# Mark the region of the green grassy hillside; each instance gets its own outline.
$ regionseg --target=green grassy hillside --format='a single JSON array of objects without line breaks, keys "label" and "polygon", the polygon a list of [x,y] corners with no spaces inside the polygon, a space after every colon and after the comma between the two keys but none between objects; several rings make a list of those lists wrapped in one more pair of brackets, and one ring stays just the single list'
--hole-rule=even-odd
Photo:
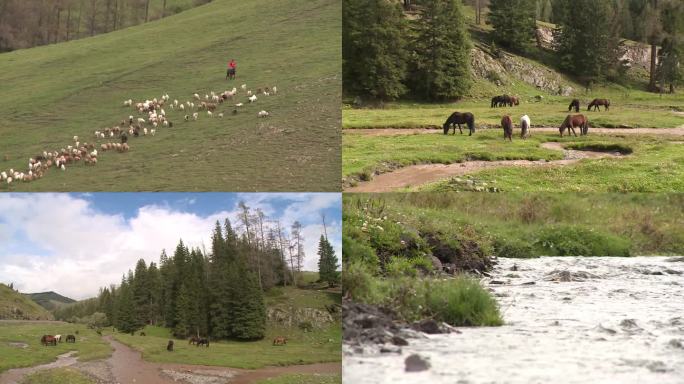
[{"label": "green grassy hillside", "polygon": [[25,295],[38,304],[49,311],[51,311],[62,305],[76,302],[75,300],[61,295],[52,291],[48,291],[50,292],[30,293]]},{"label": "green grassy hillside", "polygon": [[[220,105],[217,111],[226,113],[225,119],[209,118],[204,111],[196,122],[183,122],[183,113],[165,108],[174,127],[158,129],[155,137],[130,138],[131,151],[127,153],[101,152],[96,167],[74,164],[61,173],[53,170],[40,180],[29,183],[13,184],[12,189],[22,191],[110,190],[232,190],[236,191],[301,190],[333,190],[339,188],[340,151],[340,53],[341,3],[334,0],[216,0],[211,3],[155,22],[81,40],[0,54],[0,82],[4,86],[0,97],[0,169],[26,170],[28,158],[47,150],[58,150],[72,143],[73,135],[92,143],[94,131],[113,126],[136,111],[121,105],[128,98],[138,101],[160,97],[165,92],[178,101],[190,100],[195,92],[203,95],[212,91],[220,92],[245,83],[250,90],[276,85],[278,95],[261,96],[255,104],[249,104],[243,90],[232,103]],[[238,60],[238,78],[234,81],[224,80],[226,61],[231,58]],[[236,116],[230,114],[236,101],[245,103]],[[256,119],[259,110],[270,111],[270,118]]]},{"label": "green grassy hillside", "polygon": [[48,311],[29,298],[11,289],[6,284],[0,284],[0,320],[10,319],[23,320],[51,320],[52,316]]}]

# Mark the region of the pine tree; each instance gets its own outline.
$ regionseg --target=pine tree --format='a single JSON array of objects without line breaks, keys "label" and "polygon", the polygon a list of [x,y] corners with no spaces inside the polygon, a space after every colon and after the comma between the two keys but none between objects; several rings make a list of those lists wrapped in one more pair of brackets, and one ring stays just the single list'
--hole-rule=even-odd
[{"label": "pine tree", "polygon": [[319,259],[318,265],[319,269],[319,279],[322,281],[327,282],[330,287],[334,286],[339,280],[339,272],[336,270],[339,268],[338,259],[331,244],[329,242],[322,234],[319,243],[319,247],[318,251]]},{"label": "pine tree", "polygon": [[[624,48],[620,41],[619,23],[613,23],[617,16],[607,1],[582,0],[557,0],[554,6],[554,10],[564,17],[558,23],[554,35],[554,43],[558,52],[559,66],[563,69],[583,79],[587,84],[604,80],[608,78],[615,78],[623,71],[623,64],[621,60]],[[591,12],[576,12],[577,9],[591,9]]]},{"label": "pine tree", "polygon": [[192,311],[190,294],[186,285],[181,283],[180,288],[176,302],[176,306],[175,310],[176,316],[176,321],[173,330],[174,336],[181,338],[186,338],[190,334],[190,323],[191,311]]},{"label": "pine tree", "polygon": [[472,84],[470,69],[470,52],[471,46],[462,12],[459,0],[431,0],[425,2],[419,18],[414,22],[417,35],[415,43],[413,57],[415,57],[411,71],[414,75],[412,82],[413,89],[419,95],[431,100],[455,99],[465,95]]},{"label": "pine tree", "polygon": [[250,340],[261,339],[265,336],[266,320],[266,311],[263,297],[263,293],[258,284],[257,278],[253,272],[249,270],[243,258],[242,257],[236,261],[235,266],[238,278],[234,280],[233,288],[232,337],[243,340]]},{"label": "pine tree", "polygon": [[135,310],[135,321],[137,326],[141,328],[148,322],[150,313],[149,304],[149,294],[150,288],[148,284],[147,267],[144,260],[140,259],[136,265],[134,278],[131,284],[132,288],[133,302]]},{"label": "pine tree", "polygon": [[383,0],[343,0],[342,56],[343,88],[345,93],[355,95],[368,96],[374,99],[385,100],[396,99],[407,91],[403,81],[407,74],[407,54],[404,36],[406,32],[403,14],[399,4]]},{"label": "pine tree", "polygon": [[135,317],[135,307],[132,289],[130,283],[133,279],[133,274],[129,270],[128,278],[124,277],[121,284],[115,307],[116,311],[115,327],[121,332],[128,333],[134,332],[140,328]]},{"label": "pine tree", "polygon": [[490,12],[488,18],[494,28],[493,35],[498,44],[509,49],[520,52],[524,52],[528,50],[535,36],[536,27],[535,12],[535,0],[490,0]]},{"label": "pine tree", "polygon": [[159,315],[162,308],[161,305],[162,285],[160,272],[155,263],[151,262],[147,272],[148,294],[148,311],[147,318],[151,324],[156,325],[159,320]]}]

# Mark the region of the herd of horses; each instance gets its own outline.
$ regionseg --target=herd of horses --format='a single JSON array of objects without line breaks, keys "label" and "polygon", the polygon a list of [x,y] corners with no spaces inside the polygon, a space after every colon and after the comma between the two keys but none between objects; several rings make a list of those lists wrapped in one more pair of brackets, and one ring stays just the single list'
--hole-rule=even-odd
[{"label": "herd of horses", "polygon": [[[51,346],[49,345],[55,346],[59,343],[61,343],[62,335],[43,335],[41,338],[41,344],[45,346]],[[74,343],[76,342],[76,338],[75,336],[70,334],[66,336],[65,341],[67,343]]]},{"label": "herd of horses", "polygon": [[[453,112],[447,119],[443,125],[443,134],[448,134],[449,130],[453,129],[452,134],[455,134],[457,126],[461,135],[463,134],[462,125],[466,125],[469,131],[469,137],[475,132],[475,118],[473,114],[469,112]],[[575,128],[579,129],[581,135],[587,135],[589,126],[588,118],[584,114],[567,115],[559,127],[561,138],[566,130],[577,136]],[[505,95],[496,96],[491,99],[491,107],[510,106],[519,105],[519,99],[516,97]],[[504,140],[508,139],[512,142],[513,128],[513,121],[509,115],[504,115],[501,120],[501,126],[504,131]],[[593,99],[588,105],[588,112],[593,107],[594,111],[599,110],[602,105],[606,111],[610,108],[610,101],[607,99]],[[530,118],[526,115],[521,118],[521,138],[525,138],[529,136]],[[575,108],[575,112],[579,112],[580,108],[580,99],[573,99],[569,105],[568,112]]]}]

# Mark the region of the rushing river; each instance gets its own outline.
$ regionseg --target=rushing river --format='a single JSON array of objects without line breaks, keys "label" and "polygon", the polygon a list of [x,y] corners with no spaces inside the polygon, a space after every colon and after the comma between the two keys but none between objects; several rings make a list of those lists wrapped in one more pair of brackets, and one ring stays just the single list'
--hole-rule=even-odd
[{"label": "rushing river", "polygon": [[[363,355],[345,354],[343,366],[344,383],[366,383],[595,383],[684,383],[684,262],[664,257],[611,258],[607,257],[547,257],[527,260],[501,258],[490,279],[484,279],[483,284],[490,288],[498,300],[506,325],[499,327],[458,328],[462,332],[410,340],[410,345],[402,348],[401,354]],[[431,366],[426,372],[404,373],[404,359],[414,353],[427,358]],[[522,285],[533,281],[534,285]]]}]

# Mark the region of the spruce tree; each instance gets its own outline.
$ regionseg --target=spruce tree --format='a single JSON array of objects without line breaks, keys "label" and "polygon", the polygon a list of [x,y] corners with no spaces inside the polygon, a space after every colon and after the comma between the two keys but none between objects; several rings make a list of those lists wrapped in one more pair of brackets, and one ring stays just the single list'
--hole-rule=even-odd
[{"label": "spruce tree", "polygon": [[342,57],[343,87],[345,94],[368,96],[375,99],[384,100],[396,99],[407,91],[403,81],[407,74],[406,60],[407,54],[404,36],[406,32],[406,24],[400,4],[384,0],[343,0]]},{"label": "spruce tree", "polygon": [[414,46],[414,60],[412,69],[413,77],[412,85],[417,94],[431,100],[443,100],[460,98],[468,92],[472,83],[470,68],[470,52],[471,46],[461,9],[460,0],[429,0],[424,4],[419,18],[414,22],[417,35]]},{"label": "spruce tree", "polygon": [[149,298],[150,288],[148,283],[147,268],[145,261],[141,258],[136,265],[134,279],[131,285],[132,289],[133,300],[135,311],[135,321],[137,326],[141,328],[148,322],[150,311],[150,302]]},{"label": "spruce tree", "polygon": [[181,283],[180,289],[178,295],[176,302],[176,311],[175,309],[176,319],[173,330],[173,334],[177,337],[184,338],[191,334],[190,329],[190,318],[192,315],[192,305],[189,291],[186,285]]},{"label": "spruce tree", "polygon": [[318,252],[319,260],[318,264],[319,270],[319,280],[322,281],[327,282],[330,287],[334,286],[339,280],[339,274],[337,270],[339,268],[338,259],[331,244],[329,242],[322,234],[319,241],[319,247]]},{"label": "spruce tree", "polygon": [[233,296],[232,327],[232,337],[243,340],[250,340],[261,339],[265,336],[266,320],[266,310],[263,298],[263,292],[259,287],[258,280],[253,271],[249,270],[246,263],[241,255],[241,259],[236,261],[235,266],[237,273],[237,278],[232,285]]},{"label": "spruce tree", "polygon": [[536,25],[535,14],[535,0],[491,0],[489,7],[490,11],[488,18],[494,28],[493,35],[497,43],[501,46],[519,52],[526,52],[530,47],[535,36]]},{"label": "spruce tree", "polygon": [[[554,43],[558,52],[559,66],[563,69],[577,76],[588,84],[602,81],[608,78],[616,79],[623,69],[621,59],[624,49],[620,41],[619,23],[610,23],[616,16],[609,2],[605,1],[583,0],[557,0],[554,6],[554,10],[564,17],[558,21],[557,27],[554,33]],[[591,12],[577,12],[576,9],[591,9]]]}]

